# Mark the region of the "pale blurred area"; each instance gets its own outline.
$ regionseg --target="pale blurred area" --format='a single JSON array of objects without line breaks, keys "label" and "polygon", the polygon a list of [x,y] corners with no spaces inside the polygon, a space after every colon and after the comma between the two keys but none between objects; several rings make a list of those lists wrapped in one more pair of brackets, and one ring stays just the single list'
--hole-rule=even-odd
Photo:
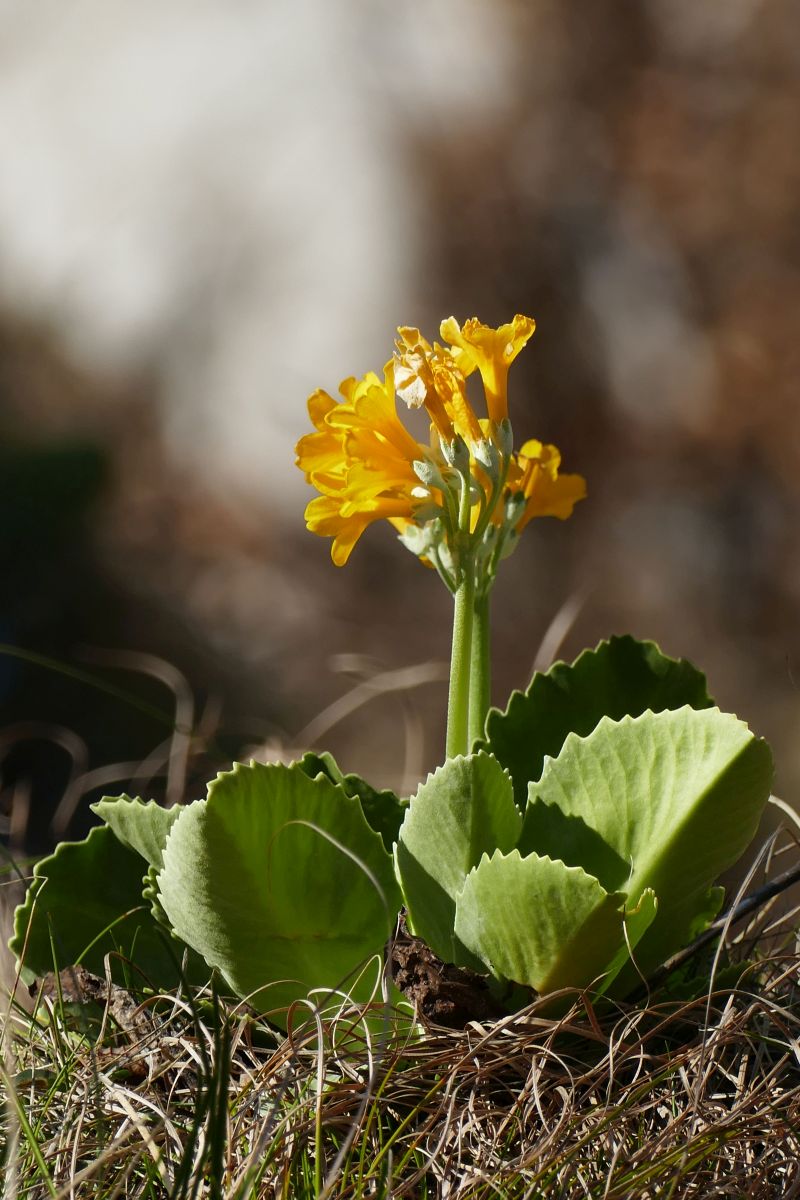
[{"label": "pale blurred area", "polygon": [[[157,655],[185,676],[216,765],[253,747],[275,754],[316,741],[375,782],[405,788],[442,757],[450,601],[436,578],[416,565],[386,527],[369,530],[344,571],[330,565],[327,543],[303,531],[302,509],[311,494],[292,462],[310,391],[384,364],[397,323],[419,324],[431,337],[447,314],[499,323],[519,311],[536,316],[539,330],[512,372],[512,417],[519,442],[532,435],[559,444],[566,468],[586,475],[590,496],[568,523],[543,520],[530,529],[495,590],[495,702],[526,682],[538,647],[570,657],[609,633],[631,631],[703,666],[716,696],[774,743],[780,793],[795,802],[800,786],[800,701],[800,9],[795,0],[649,0],[623,7],[608,0],[409,0],[401,6],[363,0],[181,0],[142,8],[117,0],[2,0],[0,13],[0,430],[12,465],[5,472],[1,640],[131,685],[129,653]],[[31,721],[70,731],[84,743],[83,772],[151,756],[146,785],[163,792],[160,731],[116,701],[33,666],[6,659],[0,668],[5,810],[23,842],[31,811],[52,814],[63,786],[63,746],[47,758]],[[169,709],[163,681],[152,692]]]}]

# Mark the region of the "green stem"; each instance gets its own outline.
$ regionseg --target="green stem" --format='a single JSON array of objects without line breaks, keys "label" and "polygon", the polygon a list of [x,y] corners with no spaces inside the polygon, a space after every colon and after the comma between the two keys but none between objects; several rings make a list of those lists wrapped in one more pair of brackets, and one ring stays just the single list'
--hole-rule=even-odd
[{"label": "green stem", "polygon": [[474,600],[471,649],[472,667],[470,685],[468,741],[470,748],[475,740],[484,736],[486,717],[489,709],[491,697],[491,664],[489,596],[488,590]]},{"label": "green stem", "polygon": [[473,534],[476,540],[482,535],[503,495],[509,471],[510,462],[509,458],[504,458],[499,478],[492,490],[491,497],[487,502]]},{"label": "green stem", "polygon": [[470,688],[474,602],[474,566],[470,561],[462,565],[461,580],[455,596],[447,727],[446,754],[448,758],[468,753],[469,743]]},{"label": "green stem", "polygon": [[470,502],[469,474],[462,475],[459,514],[459,538],[458,585],[455,595],[446,743],[446,757],[450,758],[468,752],[470,688],[473,619],[475,596],[475,575],[473,558],[469,550]]}]

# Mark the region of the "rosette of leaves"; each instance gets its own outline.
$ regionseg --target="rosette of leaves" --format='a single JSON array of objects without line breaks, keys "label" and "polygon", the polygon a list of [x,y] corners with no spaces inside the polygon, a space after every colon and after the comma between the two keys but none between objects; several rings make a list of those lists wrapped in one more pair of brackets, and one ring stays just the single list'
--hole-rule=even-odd
[{"label": "rosette of leaves", "polygon": [[712,706],[703,676],[688,663],[667,658],[652,644],[617,637],[582,655],[571,667],[561,663],[534,678],[527,692],[513,695],[506,712],[490,712],[485,739],[470,756],[452,759],[430,776],[412,799],[399,833],[395,862],[412,928],[442,959],[547,993],[563,987],[588,987],[623,994],[711,922],[724,897],[714,881],[741,856],[754,835],[771,786],[772,764],[769,748],[738,719]]},{"label": "rosette of leaves", "polygon": [[29,894],[17,912],[11,945],[29,976],[78,963],[102,973],[110,951],[118,973],[135,970],[155,989],[173,988],[183,974],[202,982],[215,969],[233,991],[282,1025],[286,1007],[309,996],[322,1003],[331,994],[369,1001],[381,976],[383,949],[404,899],[410,925],[441,958],[544,993],[566,986],[594,986],[623,994],[714,918],[723,897],[714,880],[742,854],[754,834],[772,780],[770,751],[740,720],[713,707],[702,675],[686,662],[668,659],[653,644],[620,637],[534,678],[527,692],[513,695],[505,712],[492,711],[475,753],[451,759],[425,781],[408,804],[340,771],[329,754],[309,755],[293,766],[238,766],[214,779],[204,800],[169,810],[123,796],[94,806],[103,823],[82,842],[64,844],[36,866]]},{"label": "rosette of leaves", "polygon": [[82,842],[64,844],[36,866],[26,902],[17,910],[11,948],[22,961],[28,977],[79,962],[100,974],[110,950],[118,961],[130,960],[155,989],[171,988],[177,983],[182,952],[194,979],[216,969],[233,992],[283,1024],[285,1009],[295,1001],[342,992],[358,1002],[371,999],[381,975],[384,945],[395,923],[400,901],[390,850],[404,811],[393,793],[377,793],[356,776],[343,776],[330,756],[309,756],[296,765],[238,765],[214,779],[205,799],[168,810],[125,797],[104,800],[93,807],[104,822]]}]

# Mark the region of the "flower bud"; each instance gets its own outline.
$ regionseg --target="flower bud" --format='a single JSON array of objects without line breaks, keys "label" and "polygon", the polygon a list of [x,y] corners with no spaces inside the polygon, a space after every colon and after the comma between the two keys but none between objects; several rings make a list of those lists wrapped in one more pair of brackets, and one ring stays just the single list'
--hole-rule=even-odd
[{"label": "flower bud", "polygon": [[512,454],[514,442],[513,439],[513,432],[510,420],[504,417],[495,427],[497,445],[503,458],[508,458]]},{"label": "flower bud", "polygon": [[419,526],[423,526],[432,521],[437,520],[442,516],[442,507],[434,502],[422,505],[414,510],[413,517],[414,522]]},{"label": "flower bud", "polygon": [[511,526],[515,526],[523,514],[526,503],[525,495],[521,492],[517,492],[507,495],[505,502],[505,516],[506,522]]},{"label": "flower bud", "polygon": [[513,553],[517,546],[519,541],[519,535],[515,529],[511,529],[504,540],[501,547],[500,557],[503,561]]},{"label": "flower bud", "polygon": [[469,451],[463,438],[458,434],[452,442],[441,440],[441,446],[443,455],[448,464],[461,474],[466,474],[469,469]]},{"label": "flower bud", "polygon": [[440,471],[437,465],[429,460],[423,459],[413,461],[412,467],[416,475],[426,487],[435,487],[441,489],[445,488],[445,484]]},{"label": "flower bud", "polygon": [[482,439],[474,448],[474,455],[476,460],[484,469],[494,484],[499,477],[500,467],[500,456],[497,447],[489,439]]}]

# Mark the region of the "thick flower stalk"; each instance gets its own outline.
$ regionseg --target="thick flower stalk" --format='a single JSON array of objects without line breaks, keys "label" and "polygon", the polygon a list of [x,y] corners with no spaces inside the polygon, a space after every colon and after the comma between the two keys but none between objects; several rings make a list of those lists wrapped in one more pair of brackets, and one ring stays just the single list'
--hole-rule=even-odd
[{"label": "thick flower stalk", "polygon": [[[341,401],[318,389],[308,400],[309,415],[316,431],[303,437],[297,445],[297,464],[320,494],[306,508],[306,522],[310,531],[332,538],[332,559],[343,566],[360,536],[373,521],[386,519],[396,528],[404,544],[426,564],[435,568],[455,599],[447,755],[463,753],[482,732],[489,701],[489,595],[501,561],[513,551],[525,526],[536,516],[568,517],[587,490],[582,476],[560,473],[561,455],[555,446],[528,439],[515,454],[507,394],[509,367],[535,331],[535,321],[520,315],[495,330],[471,318],[461,327],[452,316],[440,324],[443,343],[429,343],[415,327],[400,327],[394,356],[385,367],[382,379],[372,372],[360,380],[349,378],[340,385]],[[424,409],[430,421],[430,442],[420,443],[398,417],[397,399],[411,409]],[[477,372],[483,385],[485,414],[477,414],[467,394],[467,378]]]}]

